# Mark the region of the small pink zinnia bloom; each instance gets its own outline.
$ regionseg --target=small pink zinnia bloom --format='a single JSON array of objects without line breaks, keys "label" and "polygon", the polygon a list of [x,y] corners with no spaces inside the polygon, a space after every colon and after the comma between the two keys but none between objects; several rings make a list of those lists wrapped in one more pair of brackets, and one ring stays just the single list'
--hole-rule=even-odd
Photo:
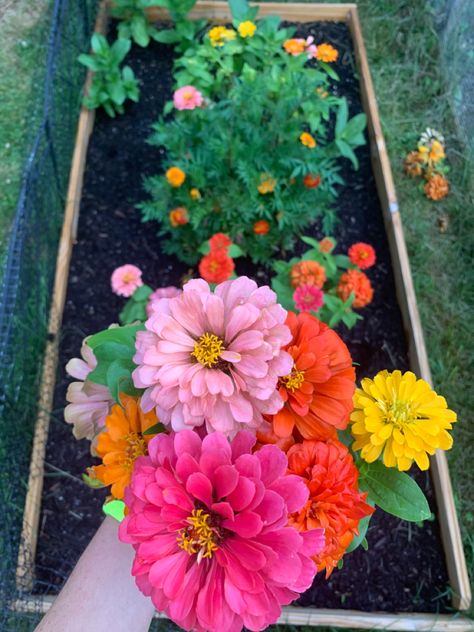
[{"label": "small pink zinnia bloom", "polygon": [[143,285],[143,282],[141,278],[142,272],[138,267],[131,264],[127,264],[115,269],[111,277],[111,283],[112,291],[119,296],[128,297],[132,296],[137,288]]},{"label": "small pink zinnia bloom", "polygon": [[268,444],[252,455],[255,436],[248,432],[239,432],[231,443],[218,431],[201,439],[194,431],[186,430],[171,435],[160,434],[149,442],[149,456],[136,459],[131,485],[125,489],[125,502],[129,510],[119,529],[120,541],[133,544],[136,553],[132,569],[138,587],[146,596],[150,596],[156,609],[164,612],[183,629],[199,632],[239,632],[243,626],[252,631],[262,630],[278,620],[282,606],[290,603],[311,585],[316,571],[315,564],[310,558],[324,548],[324,529],[316,529],[306,532],[298,532],[288,525],[288,515],[302,508],[308,497],[308,489],[301,477],[287,474],[287,457],[278,447]]},{"label": "small pink zinnia bloom", "polygon": [[82,359],[73,357],[66,365],[66,373],[81,381],[69,384],[66,395],[66,400],[70,403],[65,407],[64,414],[65,421],[73,425],[73,433],[76,439],[84,438],[92,440],[103,427],[105,423],[105,418],[109,413],[114,401],[109,389],[105,386],[87,380],[87,376],[98,365],[92,349],[91,349],[84,340],[81,350]]},{"label": "small pink zinnia bloom", "polygon": [[146,308],[147,316],[150,317],[153,311],[154,307],[160,299],[165,298],[172,298],[179,295],[182,291],[181,289],[174,286],[166,286],[168,287],[159,288],[154,291],[149,297],[148,302]]},{"label": "small pink zinnia bloom", "polygon": [[308,59],[310,59],[316,56],[317,47],[314,43],[313,45],[314,39],[313,35],[306,38],[305,44],[306,48],[305,51],[307,54]]},{"label": "small pink zinnia bloom", "polygon": [[133,373],[134,386],[147,389],[142,398],[142,407],[146,412],[155,406],[159,420],[177,430],[206,424],[207,432],[218,430],[231,436],[244,427],[256,429],[264,422],[262,414],[274,414],[284,405],[277,389],[278,378],[290,374],[293,363],[291,356],[280,349],[291,340],[290,330],[285,324],[286,312],[276,301],[276,295],[268,286],[260,287],[246,276],[220,283],[212,293],[207,282],[201,279],[188,281],[179,296],[169,299],[162,299],[154,305],[153,313],[145,324],[146,330],[137,333],[135,362],[138,366]]},{"label": "small pink zinnia bloom", "polygon": [[324,302],[324,294],[321,289],[313,285],[305,284],[297,287],[293,295],[293,299],[296,307],[300,312],[318,311]]},{"label": "small pink zinnia bloom", "polygon": [[175,107],[179,110],[192,110],[196,108],[201,106],[203,102],[203,97],[200,91],[190,85],[188,85],[183,87],[176,90],[173,96],[173,100]]}]

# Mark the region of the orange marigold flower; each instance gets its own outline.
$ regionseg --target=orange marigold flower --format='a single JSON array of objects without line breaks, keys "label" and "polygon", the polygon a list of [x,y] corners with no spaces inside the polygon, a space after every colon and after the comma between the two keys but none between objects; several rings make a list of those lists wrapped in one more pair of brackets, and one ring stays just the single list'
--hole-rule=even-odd
[{"label": "orange marigold flower", "polygon": [[316,58],[321,61],[330,63],[336,61],[338,57],[338,51],[334,47],[329,44],[324,43],[318,45],[316,51]]},{"label": "orange marigold flower", "polygon": [[202,197],[200,192],[199,189],[195,188],[192,188],[190,191],[190,197],[194,200],[198,200]]},{"label": "orange marigold flower", "polygon": [[258,235],[263,235],[267,234],[270,230],[270,225],[268,221],[266,220],[260,220],[256,222],[255,221],[253,228],[253,232]]},{"label": "orange marigold flower", "polygon": [[105,429],[99,434],[95,453],[102,459],[102,465],[92,467],[94,476],[105,485],[111,485],[111,495],[117,499],[122,499],[124,495],[124,489],[130,483],[134,462],[136,458],[147,454],[147,445],[154,435],[143,435],[144,431],[158,423],[158,419],[154,410],[144,414],[141,408],[139,399],[120,393],[120,400],[122,405],[117,404],[113,406],[110,413],[105,420]]},{"label": "orange marigold flower", "polygon": [[299,138],[301,143],[305,146],[311,149],[315,148],[317,143],[316,142],[312,135],[306,132],[302,132]]},{"label": "orange marigold flower", "polygon": [[223,251],[227,253],[227,249],[233,242],[227,235],[223,233],[215,233],[209,240],[210,251],[212,252]]},{"label": "orange marigold flower", "polygon": [[199,271],[201,278],[202,278],[209,283],[220,283],[230,278],[235,268],[234,260],[228,256],[225,250],[219,250],[217,251],[212,251],[207,255],[202,258],[199,264]]},{"label": "orange marigold flower", "polygon": [[170,224],[174,227],[187,224],[189,221],[187,209],[183,207],[178,207],[174,209],[169,213],[169,218]]},{"label": "orange marigold flower", "polygon": [[325,548],[313,558],[320,572],[324,568],[328,578],[354,538],[358,533],[358,527],[360,520],[374,512],[374,508],[366,503],[367,494],[358,491],[358,471],[347,448],[337,440],[331,440],[327,442],[306,440],[291,447],[287,452],[289,473],[295,474],[304,478],[309,490],[309,499],[300,511],[290,515],[289,524],[300,531],[307,531],[316,528],[325,528]]},{"label": "orange marigold flower", "polygon": [[348,255],[351,263],[358,266],[361,269],[367,269],[374,265],[376,261],[376,254],[374,248],[370,245],[366,243],[362,242],[358,242],[350,247],[348,251]]},{"label": "orange marigold flower", "polygon": [[328,237],[322,239],[319,243],[319,249],[321,253],[331,253],[335,246],[335,244],[334,240]]},{"label": "orange marigold flower", "polygon": [[436,175],[431,176],[424,186],[424,191],[427,197],[435,201],[439,200],[447,196],[449,192],[449,183],[447,179],[443,176],[439,174],[434,174]]},{"label": "orange marigold flower", "polygon": [[362,308],[370,304],[373,298],[373,289],[367,276],[362,272],[351,268],[341,275],[336,291],[338,296],[341,300],[346,301],[349,299],[351,292],[354,292],[355,297],[351,307],[358,308]]},{"label": "orange marigold flower", "polygon": [[304,178],[303,182],[305,187],[306,187],[311,189],[316,188],[320,185],[321,181],[321,179],[320,175],[307,174]]},{"label": "orange marigold flower", "polygon": [[306,40],[297,38],[293,38],[285,41],[283,47],[287,53],[292,54],[290,55],[296,56],[301,54],[305,52],[306,46]]},{"label": "orange marigold flower", "polygon": [[260,194],[264,194],[273,193],[275,189],[276,185],[276,179],[269,174],[261,174],[260,179],[260,183],[257,188]]},{"label": "orange marigold flower", "polygon": [[174,166],[169,168],[166,172],[165,176],[170,185],[177,188],[181,186],[184,182],[186,178],[185,172],[178,167]]},{"label": "orange marigold flower", "polygon": [[278,389],[284,403],[283,407],[276,415],[266,417],[273,424],[273,433],[282,438],[291,435],[295,429],[306,439],[325,439],[336,436],[336,428],[345,429],[353,406],[352,398],[355,390],[355,371],[352,365],[352,359],[347,347],[336,332],[310,314],[288,312],[286,323],[292,334],[292,340],[284,350],[293,357],[294,365],[290,374],[280,379]]},{"label": "orange marigold flower", "polygon": [[405,173],[411,177],[417,177],[422,175],[422,165],[423,159],[419,152],[413,151],[409,152],[405,159],[404,165]]},{"label": "orange marigold flower", "polygon": [[320,264],[314,261],[309,260],[307,261],[302,261],[293,265],[290,272],[291,285],[295,288],[304,285],[313,285],[319,288],[322,288],[326,280],[326,272],[324,267]]}]

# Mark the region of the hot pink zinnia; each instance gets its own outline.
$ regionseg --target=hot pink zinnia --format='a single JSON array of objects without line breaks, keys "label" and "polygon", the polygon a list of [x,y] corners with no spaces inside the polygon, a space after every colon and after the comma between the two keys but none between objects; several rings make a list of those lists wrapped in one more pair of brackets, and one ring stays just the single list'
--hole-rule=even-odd
[{"label": "hot pink zinnia", "polygon": [[175,91],[173,96],[173,100],[175,107],[179,110],[192,110],[196,108],[201,106],[203,102],[203,97],[200,91],[193,86],[188,85],[182,87]]},{"label": "hot pink zinnia", "polygon": [[135,362],[138,366],[133,373],[134,386],[146,389],[142,401],[142,408],[147,411],[154,406],[161,421],[177,430],[205,424],[208,432],[216,430],[232,435],[243,427],[256,429],[264,422],[261,414],[274,414],[284,405],[276,388],[278,378],[290,374],[293,363],[292,358],[280,349],[291,340],[290,330],[285,324],[286,312],[276,301],[276,295],[268,286],[260,287],[246,276],[220,283],[212,294],[207,282],[201,279],[188,281],[179,297],[158,301],[151,316],[145,323],[146,330],[137,333]]},{"label": "hot pink zinnia", "polygon": [[320,309],[324,302],[324,294],[322,290],[313,285],[304,284],[296,288],[293,297],[294,302],[297,309],[302,312],[316,311]]},{"label": "hot pink zinnia", "polygon": [[69,384],[66,395],[69,404],[65,407],[64,414],[65,422],[73,424],[73,434],[78,439],[84,438],[92,440],[105,424],[105,418],[109,413],[110,409],[114,402],[112,395],[107,387],[87,380],[87,376],[98,365],[92,349],[91,349],[84,340],[81,350],[82,359],[74,358],[69,361],[66,366],[67,373],[80,381]]},{"label": "hot pink zinnia", "polygon": [[115,269],[111,277],[111,283],[112,291],[119,296],[128,297],[132,296],[137,288],[143,285],[143,282],[141,278],[143,272],[137,267],[131,264],[127,264]]},{"label": "hot pink zinnia", "polygon": [[319,528],[301,534],[288,525],[288,514],[299,510],[307,500],[308,490],[300,476],[287,475],[287,457],[278,447],[268,444],[252,455],[255,438],[250,432],[239,432],[231,443],[218,431],[202,439],[193,431],[186,430],[172,435],[160,434],[149,443],[149,456],[136,459],[131,485],[124,491],[128,514],[120,525],[119,536],[122,541],[133,544],[136,552],[132,572],[141,591],[151,598],[156,608],[164,612],[182,628],[199,632],[238,632],[244,626],[253,631],[262,630],[278,620],[282,605],[287,605],[312,584],[316,569],[310,558],[324,547],[324,530]]},{"label": "hot pink zinnia", "polygon": [[161,298],[172,298],[179,295],[182,291],[181,289],[174,286],[166,286],[168,287],[159,288],[154,291],[149,297],[148,302],[146,308],[147,316],[150,317],[155,306]]}]

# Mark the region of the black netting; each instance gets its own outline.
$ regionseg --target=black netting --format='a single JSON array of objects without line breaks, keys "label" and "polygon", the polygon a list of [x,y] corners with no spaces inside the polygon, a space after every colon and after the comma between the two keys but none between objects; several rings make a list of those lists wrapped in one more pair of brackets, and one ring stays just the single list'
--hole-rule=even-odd
[{"label": "black netting", "polygon": [[48,321],[57,250],[64,208],[85,70],[77,61],[77,56],[88,49],[95,18],[97,0],[55,0],[51,7],[51,25],[44,55],[38,62],[35,83],[36,98],[31,110],[31,120],[35,126],[29,153],[25,162],[20,193],[6,259],[0,296],[0,502],[2,517],[0,521],[0,630],[28,630],[38,618],[36,612],[19,614],[9,608],[17,597],[15,581],[15,574],[33,431],[38,409],[38,395],[45,343],[48,332]]}]

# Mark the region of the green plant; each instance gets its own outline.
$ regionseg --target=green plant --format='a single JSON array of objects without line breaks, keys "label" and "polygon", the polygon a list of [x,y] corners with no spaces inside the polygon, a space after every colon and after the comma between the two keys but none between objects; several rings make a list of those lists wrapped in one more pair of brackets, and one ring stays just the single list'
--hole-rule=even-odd
[{"label": "green plant", "polygon": [[84,105],[91,110],[102,106],[109,116],[113,117],[118,113],[124,113],[123,104],[127,98],[137,102],[139,98],[139,91],[138,82],[129,66],[119,67],[129,51],[131,46],[131,40],[119,38],[110,46],[105,37],[94,32],[91,41],[93,55],[80,54],[78,61],[94,72],[92,82],[83,101]]},{"label": "green plant", "polygon": [[[189,21],[186,16],[195,4],[197,0],[115,0],[112,15],[121,20],[118,27],[119,37],[130,38],[139,45],[143,47],[148,46],[150,39],[167,44],[177,44],[178,50],[183,51],[192,43],[198,31],[202,29],[205,24],[205,20]],[[153,6],[158,6],[168,10],[175,27],[168,29],[158,29],[147,20],[146,9]]]},{"label": "green plant", "polygon": [[[301,237],[302,241],[311,247],[300,257],[293,258],[289,261],[275,261],[272,265],[276,275],[271,282],[273,290],[277,293],[279,302],[287,309],[293,311],[298,311],[298,300],[294,292],[300,287],[308,285],[315,286],[323,291],[323,305],[316,310],[310,310],[319,319],[331,327],[336,327],[341,321],[349,328],[353,327],[363,316],[353,311],[357,295],[355,291],[342,293],[337,291],[343,274],[350,270],[354,270],[364,277],[364,281],[370,288],[370,283],[360,270],[357,265],[351,263],[348,256],[340,254],[334,254],[333,250],[336,246],[335,239],[327,238],[319,242],[309,237]],[[371,289],[365,298],[369,296]]]},{"label": "green plant", "polygon": [[[274,59],[265,51],[266,65],[257,61],[258,71],[244,60],[239,73],[233,71],[225,89],[215,100],[206,100],[198,107],[177,111],[173,120],[160,119],[149,142],[167,149],[165,167],[178,167],[186,180],[172,183],[163,175],[148,178],[146,188],[153,198],[141,205],[144,221],[155,220],[160,223],[160,234],[167,236],[165,248],[189,264],[197,263],[197,247],[215,233],[224,232],[247,251],[254,261],[267,262],[277,251],[291,248],[297,235],[318,217],[323,216],[325,229],[329,231],[335,219],[330,204],[336,195],[336,185],[342,183],[338,163],[342,156],[349,156],[356,167],[357,161],[353,149],[364,142],[365,115],[359,115],[348,121],[346,100],[328,93],[330,71],[320,64],[315,67],[306,66],[306,55],[294,56],[282,52],[277,22],[271,24]],[[235,43],[231,41],[217,50],[205,41],[201,46],[214,54]],[[336,115],[336,137],[329,134],[330,115]],[[165,107],[165,114],[171,112],[176,104],[170,102]],[[174,219],[179,209],[180,221]]]}]

